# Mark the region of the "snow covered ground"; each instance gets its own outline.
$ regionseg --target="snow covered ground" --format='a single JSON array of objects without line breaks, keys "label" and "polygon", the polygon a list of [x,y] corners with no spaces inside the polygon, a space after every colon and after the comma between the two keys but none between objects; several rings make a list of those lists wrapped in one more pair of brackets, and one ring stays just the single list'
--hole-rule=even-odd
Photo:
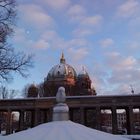
[{"label": "snow covered ground", "polygon": [[140,135],[123,135],[123,137],[131,139],[140,140]]},{"label": "snow covered ground", "polygon": [[38,126],[31,129],[26,130],[13,134],[6,136],[0,136],[0,140],[37,140],[128,140],[128,139],[121,136],[114,135],[107,133],[103,132],[93,129],[86,127],[80,124],[75,123],[70,121],[55,121],[53,122],[42,124]]}]

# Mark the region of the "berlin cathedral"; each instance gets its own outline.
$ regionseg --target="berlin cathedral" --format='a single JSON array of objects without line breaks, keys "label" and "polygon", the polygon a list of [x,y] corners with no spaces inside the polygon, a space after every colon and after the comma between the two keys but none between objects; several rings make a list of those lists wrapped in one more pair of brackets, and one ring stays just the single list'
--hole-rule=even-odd
[{"label": "berlin cathedral", "polygon": [[63,53],[60,59],[60,63],[52,67],[48,73],[47,77],[45,78],[43,83],[39,86],[34,85],[36,84],[32,84],[29,86],[27,96],[30,97],[48,97],[55,96],[57,92],[58,88],[62,86],[65,87],[65,91],[67,96],[72,96],[89,95],[96,95],[96,93],[95,89],[91,87],[91,83],[92,83],[90,78],[89,75],[84,68],[82,70],[78,75],[75,70],[71,65],[67,64]]}]

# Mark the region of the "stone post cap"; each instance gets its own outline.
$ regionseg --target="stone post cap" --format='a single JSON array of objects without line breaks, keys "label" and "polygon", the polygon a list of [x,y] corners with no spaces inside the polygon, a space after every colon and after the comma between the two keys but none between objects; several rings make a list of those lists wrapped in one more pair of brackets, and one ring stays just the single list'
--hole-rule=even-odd
[{"label": "stone post cap", "polygon": [[56,99],[57,103],[64,103],[66,99],[65,88],[63,87],[59,87],[58,91],[56,95]]},{"label": "stone post cap", "polygon": [[64,87],[59,87],[58,91],[56,95],[56,99],[57,103],[53,108],[53,121],[64,121],[69,120],[69,108],[65,102],[66,98],[65,89]]}]

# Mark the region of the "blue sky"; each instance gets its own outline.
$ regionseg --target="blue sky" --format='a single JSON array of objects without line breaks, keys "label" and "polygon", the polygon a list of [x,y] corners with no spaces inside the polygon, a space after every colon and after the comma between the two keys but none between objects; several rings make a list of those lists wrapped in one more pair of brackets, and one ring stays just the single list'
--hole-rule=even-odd
[{"label": "blue sky", "polygon": [[97,91],[98,95],[107,94],[131,94],[130,84],[132,85],[136,93],[140,92],[139,82],[140,84],[140,38],[140,0],[77,0],[79,1],[71,0],[17,0],[18,4],[17,8],[18,12],[18,18],[17,25],[15,28],[15,34],[11,41],[14,48],[18,51],[23,51],[28,54],[32,53],[35,55],[34,60],[34,68],[29,70],[30,76],[26,79],[14,74],[14,81],[9,84],[9,88],[15,88],[19,90],[22,90],[26,84],[35,82],[37,84],[43,81],[50,69],[56,64],[58,64],[62,52],[64,52],[66,62],[74,67],[78,73],[84,65],[89,74],[93,83],[93,85]]}]

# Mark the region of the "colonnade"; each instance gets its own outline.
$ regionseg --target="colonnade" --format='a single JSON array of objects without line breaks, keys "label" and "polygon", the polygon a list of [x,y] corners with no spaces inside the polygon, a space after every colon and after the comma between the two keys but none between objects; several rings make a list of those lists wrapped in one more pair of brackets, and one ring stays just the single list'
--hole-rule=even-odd
[{"label": "colonnade", "polygon": [[[140,95],[135,95],[131,96],[90,96],[68,97],[67,98],[66,103],[68,104],[69,108],[69,112],[70,120],[80,123],[86,126],[100,130],[103,130],[102,123],[103,115],[102,110],[110,110],[111,118],[110,117],[112,123],[111,128],[111,132],[114,134],[118,134],[118,127],[117,110],[125,110],[126,120],[126,124],[127,134],[135,134],[134,121],[134,112],[133,110],[137,108],[139,111],[139,118],[138,122],[140,125]],[[0,100],[0,113],[5,111],[6,116],[4,117],[6,117],[5,121],[1,120],[1,116],[0,119],[0,124],[4,122],[6,123],[5,128],[6,126],[6,134],[9,134],[13,132],[12,127],[12,118],[11,116],[12,112],[18,112],[18,126],[17,131],[20,131],[26,129],[30,127],[34,127],[42,123],[49,122],[52,120],[52,109],[55,104],[55,97],[48,97],[50,98],[34,99],[36,98],[13,100],[15,99],[9,100]]]},{"label": "colonnade", "polygon": [[[92,107],[82,107],[70,108],[69,117],[70,115],[70,120],[77,122],[90,127],[100,130],[102,130],[102,125],[101,123],[102,119],[101,114],[102,116],[101,110],[104,109],[109,109],[111,110],[112,120],[112,132],[113,134],[117,134],[118,133],[117,118],[117,107],[114,106],[110,107],[103,108],[99,106],[91,108]],[[30,110],[23,109],[19,110],[5,110],[4,111],[4,112],[8,112],[6,114],[7,119],[6,120],[6,134],[8,134],[12,133],[12,120],[11,115],[13,111],[15,112],[15,111],[19,113],[19,117],[18,126],[17,130],[20,131],[28,128],[29,127],[34,127],[42,123],[45,123],[51,121],[52,115],[52,108],[44,110],[42,110],[38,108]],[[126,118],[127,134],[134,134],[133,115],[133,107],[131,106],[127,106],[129,107],[123,107],[120,109],[125,109],[126,111]],[[28,127],[24,124],[28,123]],[[1,113],[2,111],[2,110],[0,110]],[[29,119],[28,121],[26,120]],[[27,115],[28,113],[28,117]]]}]

